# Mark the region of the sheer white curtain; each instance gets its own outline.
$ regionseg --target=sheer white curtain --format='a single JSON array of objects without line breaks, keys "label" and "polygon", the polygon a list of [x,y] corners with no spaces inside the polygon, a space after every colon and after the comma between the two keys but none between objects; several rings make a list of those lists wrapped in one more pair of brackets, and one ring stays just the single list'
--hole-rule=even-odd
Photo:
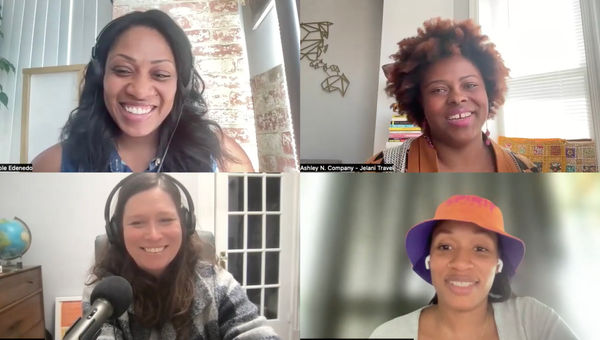
[{"label": "sheer white curtain", "polygon": [[545,0],[480,0],[478,4],[477,15],[483,31],[497,46],[507,66],[511,69],[507,99],[502,112],[498,117],[498,134],[513,137],[543,138],[586,139],[594,138],[594,131],[590,83],[596,81],[589,78],[588,66],[589,60],[596,60],[594,55],[586,56],[586,52],[593,53],[585,44],[591,44],[590,37],[584,37],[580,0],[549,1]]}]

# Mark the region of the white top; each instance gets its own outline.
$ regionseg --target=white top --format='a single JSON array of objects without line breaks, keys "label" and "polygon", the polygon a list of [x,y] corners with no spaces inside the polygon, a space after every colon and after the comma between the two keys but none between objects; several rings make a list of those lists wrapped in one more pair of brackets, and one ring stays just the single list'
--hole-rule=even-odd
[{"label": "white top", "polygon": [[[503,302],[492,303],[494,317],[500,340],[572,340],[577,338],[561,317],[551,308],[531,297],[516,297]],[[420,313],[426,306],[407,314],[393,319],[377,327],[370,337],[375,338],[411,338],[418,340],[418,329]]]}]

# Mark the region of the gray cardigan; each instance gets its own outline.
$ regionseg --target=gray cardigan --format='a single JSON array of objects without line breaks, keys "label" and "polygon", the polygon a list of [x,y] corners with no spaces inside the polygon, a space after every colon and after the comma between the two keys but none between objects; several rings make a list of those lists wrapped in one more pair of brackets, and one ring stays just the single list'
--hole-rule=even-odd
[{"label": "gray cardigan", "polygon": [[[576,340],[577,338],[573,332],[559,315],[554,310],[531,297],[515,297],[503,302],[492,303],[494,317],[500,340]],[[381,325],[371,334],[371,338],[409,338],[418,339],[418,329],[420,313],[426,306],[408,314],[391,320]]]},{"label": "gray cardigan", "polygon": [[[266,325],[266,319],[258,314],[256,306],[249,301],[244,291],[230,273],[219,267],[204,263],[200,263],[196,269],[197,277],[195,288],[195,294],[192,309],[193,328],[190,335],[190,340],[278,340],[279,338],[272,328]],[[128,310],[117,319],[117,328],[107,322],[103,326],[98,340],[116,339],[121,340],[148,340],[156,337],[167,340],[176,339],[176,334],[172,324],[167,323],[161,329],[153,330],[145,328],[136,323],[132,317],[136,313],[131,305]],[[95,285],[91,285],[84,288],[83,297],[83,306],[84,314],[90,307],[90,295]]]}]

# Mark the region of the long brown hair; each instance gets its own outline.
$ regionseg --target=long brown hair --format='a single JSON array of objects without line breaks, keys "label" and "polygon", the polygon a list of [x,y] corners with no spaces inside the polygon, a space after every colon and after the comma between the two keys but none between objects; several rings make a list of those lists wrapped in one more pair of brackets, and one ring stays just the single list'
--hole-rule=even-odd
[{"label": "long brown hair", "polygon": [[[139,268],[135,262],[126,250],[124,244],[122,223],[125,204],[135,194],[158,187],[167,193],[173,200],[177,208],[181,207],[181,194],[170,176],[164,174],[144,173],[137,173],[129,176],[119,191],[113,221],[118,229],[116,242],[109,242],[104,252],[96,262],[91,271],[94,277],[87,284],[92,284],[107,276],[116,275],[122,276],[132,284],[134,298],[133,305],[135,321],[149,329],[156,328],[160,329],[165,323],[172,322],[179,339],[185,339],[189,332],[192,321],[190,315],[195,294],[196,268],[199,260],[207,260],[201,255],[207,248],[195,232],[187,235],[182,222],[182,244],[176,256],[159,278],[155,277]],[[178,209],[179,219],[183,222],[182,209]]]}]

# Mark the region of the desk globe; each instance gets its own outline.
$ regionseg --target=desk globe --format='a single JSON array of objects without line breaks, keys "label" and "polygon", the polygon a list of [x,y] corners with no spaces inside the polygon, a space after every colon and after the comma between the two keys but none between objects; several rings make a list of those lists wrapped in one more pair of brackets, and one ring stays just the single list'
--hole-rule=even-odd
[{"label": "desk globe", "polygon": [[[0,219],[0,260],[4,261],[8,261],[19,258],[28,250],[31,244],[31,233],[29,228],[25,222],[15,216],[14,220]],[[18,266],[23,264],[18,262]],[[10,262],[6,265],[11,266]]]}]

